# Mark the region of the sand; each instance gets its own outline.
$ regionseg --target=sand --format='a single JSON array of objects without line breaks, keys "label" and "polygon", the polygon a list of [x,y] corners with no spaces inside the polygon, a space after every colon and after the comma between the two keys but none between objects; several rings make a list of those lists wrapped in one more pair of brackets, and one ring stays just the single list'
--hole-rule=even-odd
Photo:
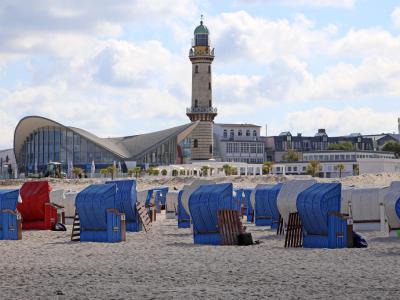
[{"label": "sand", "polygon": [[194,245],[190,229],[178,229],[175,220],[166,220],[162,214],[154,224],[153,233],[127,233],[127,242],[112,244],[70,242],[70,232],[24,231],[22,241],[1,241],[0,280],[0,294],[2,299],[147,299],[194,299],[258,299],[267,297],[289,299],[324,299],[328,298],[375,299],[398,299],[400,292],[399,274],[400,256],[400,239],[384,237],[381,233],[373,232],[364,235],[369,243],[369,249],[285,249],[283,237],[276,237],[275,232],[248,224],[248,230],[261,244],[247,247],[231,246],[204,246]]},{"label": "sand", "polygon": [[[190,229],[178,229],[176,220],[167,220],[161,214],[154,224],[152,233],[127,233],[127,241],[119,244],[79,243],[70,241],[70,226],[67,232],[35,231],[24,231],[22,241],[0,241],[0,299],[197,299],[259,299],[270,297],[274,299],[400,299],[400,239],[385,237],[384,233],[375,232],[363,233],[369,244],[368,249],[285,249],[283,237],[279,237],[265,227],[255,227],[251,224],[245,224],[255,240],[260,240],[261,244],[247,247],[229,246],[204,246],[194,245]],[[386,185],[389,181],[400,179],[397,174],[382,174],[341,179],[348,185]],[[166,185],[179,187],[192,179],[173,178],[164,180],[140,179],[138,183],[139,189],[154,186]],[[254,186],[258,183],[287,180],[287,177],[232,177],[235,186]],[[52,181],[53,187],[80,190],[93,181],[87,180],[78,182]],[[21,185],[16,182],[8,183],[4,188]]]}]

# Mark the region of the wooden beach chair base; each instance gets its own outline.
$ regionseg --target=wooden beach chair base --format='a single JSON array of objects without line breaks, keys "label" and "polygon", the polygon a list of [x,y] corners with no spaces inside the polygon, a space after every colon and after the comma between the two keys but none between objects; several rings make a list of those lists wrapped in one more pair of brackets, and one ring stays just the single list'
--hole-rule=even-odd
[{"label": "wooden beach chair base", "polygon": [[136,208],[140,219],[144,229],[146,233],[152,230],[152,223],[147,212],[147,210],[144,204],[140,202],[136,202]]},{"label": "wooden beach chair base", "polygon": [[286,235],[285,240],[285,248],[292,247],[302,247],[303,245],[303,236],[302,225],[300,217],[298,213],[290,213],[289,216],[289,221],[287,227]]},{"label": "wooden beach chair base", "polygon": [[245,234],[245,229],[242,224],[240,220],[239,212],[236,210],[218,210],[218,224],[219,230],[221,237],[221,245],[238,245],[238,238],[239,234]]}]

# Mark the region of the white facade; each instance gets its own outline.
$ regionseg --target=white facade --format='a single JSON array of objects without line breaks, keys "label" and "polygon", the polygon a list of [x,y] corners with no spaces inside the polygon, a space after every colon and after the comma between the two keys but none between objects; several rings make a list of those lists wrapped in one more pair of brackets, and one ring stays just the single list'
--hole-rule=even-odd
[{"label": "white facade", "polygon": [[247,124],[214,124],[213,131],[215,141],[216,159],[227,162],[236,162],[241,163],[260,164],[264,162],[264,156],[265,146],[264,142],[260,140],[260,131],[261,127],[257,125]]},{"label": "white facade", "polygon": [[[315,152],[303,153],[303,160],[298,162],[293,162],[281,163],[273,165],[273,174],[299,175],[306,174],[310,161],[319,161],[321,168],[319,174],[321,177],[330,178],[345,177],[359,174],[389,172],[400,172],[400,159],[396,159],[394,154],[386,152],[371,152],[341,151],[325,151],[321,152]],[[340,171],[338,165],[343,165],[344,169]]]}]

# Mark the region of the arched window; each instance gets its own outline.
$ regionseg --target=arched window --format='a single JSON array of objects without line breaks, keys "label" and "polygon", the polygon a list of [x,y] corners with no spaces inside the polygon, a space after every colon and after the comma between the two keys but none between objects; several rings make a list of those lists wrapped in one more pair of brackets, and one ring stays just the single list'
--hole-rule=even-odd
[{"label": "arched window", "polygon": [[225,128],[223,132],[223,137],[226,138],[227,138],[227,131]]},{"label": "arched window", "polygon": [[242,136],[242,130],[238,130],[238,136]]},{"label": "arched window", "polygon": [[197,108],[198,106],[198,100],[196,98],[195,101],[194,107]]},{"label": "arched window", "polygon": [[230,138],[234,138],[234,131],[232,128],[230,131]]},{"label": "arched window", "polygon": [[255,130],[253,130],[253,137],[257,137],[257,131]]},{"label": "arched window", "polygon": [[213,101],[209,100],[209,107],[212,107],[212,102]]},{"label": "arched window", "polygon": [[212,154],[212,145],[209,145],[209,153]]},{"label": "arched window", "polygon": [[195,65],[195,73],[198,73],[198,65]]},{"label": "arched window", "polygon": [[209,64],[208,69],[208,73],[211,73],[211,66]]},{"label": "arched window", "polygon": [[193,146],[194,148],[198,148],[198,140],[196,139],[194,139]]},{"label": "arched window", "polygon": [[250,130],[246,130],[246,136],[250,136]]}]

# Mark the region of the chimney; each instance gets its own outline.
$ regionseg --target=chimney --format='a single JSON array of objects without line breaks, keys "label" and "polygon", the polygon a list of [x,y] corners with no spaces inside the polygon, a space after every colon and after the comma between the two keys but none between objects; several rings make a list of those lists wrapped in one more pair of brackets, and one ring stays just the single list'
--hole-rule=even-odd
[{"label": "chimney", "polygon": [[297,137],[302,137],[302,133],[297,133]]},{"label": "chimney", "polygon": [[[268,136],[268,126],[266,123],[265,127],[266,133],[265,131],[265,136]],[[399,119],[399,125],[400,123],[400,117]],[[399,131],[400,129],[400,124],[399,126]]]},{"label": "chimney", "polygon": [[326,130],[324,129],[318,129],[318,133],[326,133]]}]

